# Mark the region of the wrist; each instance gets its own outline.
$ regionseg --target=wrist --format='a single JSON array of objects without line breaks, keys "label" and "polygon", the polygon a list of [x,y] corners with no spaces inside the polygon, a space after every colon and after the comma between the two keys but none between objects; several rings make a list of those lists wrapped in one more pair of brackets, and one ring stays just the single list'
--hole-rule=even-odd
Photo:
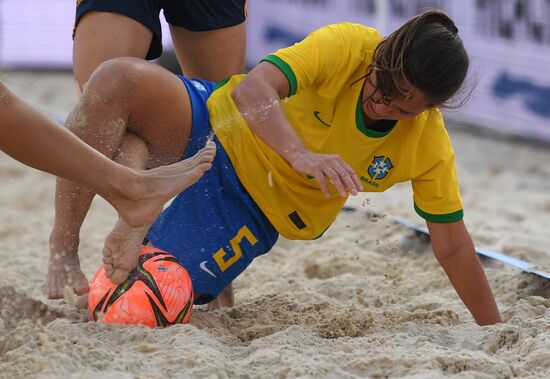
[{"label": "wrist", "polygon": [[297,146],[289,148],[285,148],[282,155],[285,160],[293,167],[294,163],[308,153],[308,150],[303,145],[301,146]]}]

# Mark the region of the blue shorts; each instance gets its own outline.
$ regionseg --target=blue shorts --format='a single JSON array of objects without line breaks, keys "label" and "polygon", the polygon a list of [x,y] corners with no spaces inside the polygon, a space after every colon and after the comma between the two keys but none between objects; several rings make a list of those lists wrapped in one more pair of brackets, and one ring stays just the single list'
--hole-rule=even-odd
[{"label": "blue shorts", "polygon": [[122,14],[139,22],[149,28],[153,33],[153,38],[146,59],[156,59],[162,54],[162,39],[161,26],[159,18],[160,10],[164,11],[165,18],[168,23],[192,31],[208,31],[238,25],[246,20],[246,0],[82,0],[77,3],[75,29],[82,16],[89,11],[109,12]]},{"label": "blue shorts", "polygon": [[[149,231],[147,238],[151,244],[173,254],[180,260],[191,276],[196,295],[195,304],[203,304],[212,300],[243,271],[257,256],[267,253],[275,243],[278,237],[278,233],[241,184],[238,179],[231,162],[222,146],[214,135],[217,148],[216,155],[211,169],[205,173],[199,181],[178,195],[159,217]],[[215,86],[214,83],[198,79],[187,79],[180,76],[189,93],[192,109],[192,132],[183,157],[187,158],[193,155],[204,146],[211,131],[206,101]]]}]

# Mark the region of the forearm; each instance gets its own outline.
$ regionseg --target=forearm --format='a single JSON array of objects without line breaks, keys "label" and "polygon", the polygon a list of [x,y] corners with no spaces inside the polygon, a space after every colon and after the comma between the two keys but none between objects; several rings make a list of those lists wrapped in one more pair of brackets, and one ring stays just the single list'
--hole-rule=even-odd
[{"label": "forearm", "polygon": [[274,89],[258,80],[250,78],[246,78],[233,90],[232,95],[235,104],[250,127],[261,139],[288,162],[292,162],[293,158],[297,155],[306,150],[305,146],[295,131],[289,123],[280,104],[279,96]]},{"label": "forearm", "polygon": [[444,258],[438,258],[441,265],[447,274],[456,291],[479,325],[487,325],[501,322],[500,315],[491,289],[480,262],[474,250],[473,245],[465,244],[454,253]]},{"label": "forearm", "polygon": [[254,133],[284,159],[298,173],[315,179],[324,195],[330,198],[332,189],[328,187],[333,186],[340,196],[345,197],[349,194],[355,195],[364,188],[353,168],[338,155],[312,151],[307,148],[287,119],[279,100],[289,94],[289,88],[288,81],[281,71],[270,63],[262,62],[243,80],[235,87],[231,94],[236,106]]},{"label": "forearm", "polygon": [[106,194],[114,188],[109,181],[114,178],[120,179],[128,175],[128,170],[121,166],[116,164],[86,144],[69,131],[48,118],[18,98],[0,83],[0,148],[9,155],[27,165],[52,174],[93,187],[99,194]]}]

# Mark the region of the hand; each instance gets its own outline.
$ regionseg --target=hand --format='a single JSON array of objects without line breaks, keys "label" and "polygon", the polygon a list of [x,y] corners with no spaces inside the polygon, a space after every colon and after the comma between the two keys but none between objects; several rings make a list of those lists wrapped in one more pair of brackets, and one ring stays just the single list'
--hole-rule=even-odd
[{"label": "hand", "polygon": [[356,195],[362,190],[362,185],[353,168],[337,155],[321,154],[314,153],[307,150],[301,150],[293,155],[288,161],[296,172],[306,175],[313,176],[320,186],[322,191],[326,197],[330,197],[330,192],[328,188],[327,179],[334,185],[340,196],[347,197],[349,194]]}]

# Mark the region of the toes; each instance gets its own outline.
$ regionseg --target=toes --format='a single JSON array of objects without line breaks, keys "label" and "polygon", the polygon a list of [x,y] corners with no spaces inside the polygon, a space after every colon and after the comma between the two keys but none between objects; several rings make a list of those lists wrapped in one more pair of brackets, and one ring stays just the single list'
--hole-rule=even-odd
[{"label": "toes", "polygon": [[43,292],[46,297],[50,299],[60,299],[64,297],[64,293],[63,290],[64,286],[63,284],[53,283],[46,283],[43,288]]},{"label": "toes", "polygon": [[103,259],[103,263],[106,265],[112,265],[112,261],[113,261],[111,256],[105,256],[104,254]]},{"label": "toes", "polygon": [[105,273],[107,277],[111,279],[115,271],[112,265],[108,264],[106,264],[104,265],[105,269]]},{"label": "toes", "polygon": [[131,256],[133,257],[128,257],[128,259],[122,260],[118,266],[121,270],[130,271],[136,267],[138,263],[138,261],[137,256]]},{"label": "toes", "polygon": [[206,162],[208,163],[202,163],[200,167],[202,171],[207,171],[212,167],[212,163],[210,162]]},{"label": "toes", "polygon": [[44,288],[43,291],[44,295],[49,299],[59,299],[63,298],[63,292],[55,289],[49,288]]},{"label": "toes", "polygon": [[130,271],[119,269],[117,269],[114,273],[111,278],[110,278],[113,283],[118,284],[122,283],[123,282],[127,279],[129,272]]}]

